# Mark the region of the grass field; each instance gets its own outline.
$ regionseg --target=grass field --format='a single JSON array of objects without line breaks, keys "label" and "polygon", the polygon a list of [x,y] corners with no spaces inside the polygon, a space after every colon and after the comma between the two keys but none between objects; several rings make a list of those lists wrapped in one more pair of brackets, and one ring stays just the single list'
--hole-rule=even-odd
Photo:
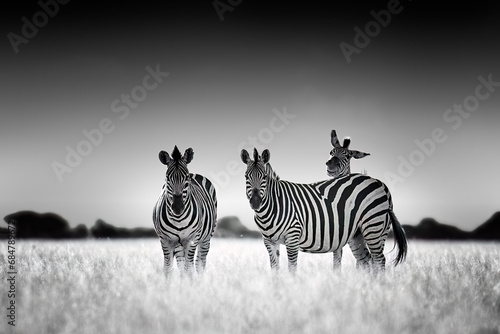
[{"label": "grass field", "polygon": [[[346,248],[341,274],[332,272],[332,254],[316,255],[300,254],[297,277],[287,275],[286,260],[282,254],[282,270],[279,278],[271,275],[266,251],[261,241],[246,241],[213,239],[205,274],[191,281],[180,279],[177,267],[169,283],[163,278],[161,249],[158,240],[45,242],[35,241],[16,242],[16,257],[18,272],[16,283],[16,327],[9,326],[5,314],[0,327],[2,333],[254,333],[500,333],[500,243],[441,243],[411,242],[407,260],[403,265],[396,267],[389,265],[386,273],[376,276],[356,270],[353,257]],[[2,307],[6,315],[8,282],[4,278],[0,287]],[[6,273],[7,243],[0,247],[2,273]],[[390,260],[395,255],[395,251],[387,255]]]}]

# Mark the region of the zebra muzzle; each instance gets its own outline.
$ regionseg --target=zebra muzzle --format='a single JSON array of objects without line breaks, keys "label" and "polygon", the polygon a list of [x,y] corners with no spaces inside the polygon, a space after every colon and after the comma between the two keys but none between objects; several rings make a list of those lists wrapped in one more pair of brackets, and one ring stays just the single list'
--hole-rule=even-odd
[{"label": "zebra muzzle", "polygon": [[182,213],[184,209],[184,205],[182,197],[182,195],[173,195],[172,207],[172,211],[176,214],[178,215]]},{"label": "zebra muzzle", "polygon": [[[339,171],[338,160],[337,158],[332,158],[326,162],[327,170],[327,174],[331,176],[336,174]],[[334,160],[337,159],[337,161]]]},{"label": "zebra muzzle", "polygon": [[259,208],[262,202],[262,199],[259,193],[259,190],[257,189],[253,189],[252,192],[252,194],[249,201],[250,201],[251,208],[255,210]]}]

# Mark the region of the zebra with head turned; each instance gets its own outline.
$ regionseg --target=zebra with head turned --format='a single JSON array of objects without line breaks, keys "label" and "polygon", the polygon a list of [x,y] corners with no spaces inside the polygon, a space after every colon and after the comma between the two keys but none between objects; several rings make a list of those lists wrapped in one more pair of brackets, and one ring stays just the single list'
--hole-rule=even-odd
[{"label": "zebra with head turned", "polygon": [[367,156],[371,154],[354,150],[350,150],[349,147],[351,141],[349,137],[344,138],[342,147],[339,141],[335,130],[331,130],[331,143],[333,147],[330,153],[331,159],[326,163],[327,167],[327,174],[332,177],[337,178],[352,174],[350,173],[350,159],[352,158],[359,159]]},{"label": "zebra with head turned", "polygon": [[[341,146],[335,130],[331,130],[331,143],[333,147],[330,153],[331,158],[326,162],[328,175],[334,178],[340,178],[351,175],[350,164],[350,158],[361,159],[371,154],[349,149],[351,141],[350,137],[345,137]],[[361,233],[357,233],[354,237],[348,241],[351,250],[354,256],[357,260],[357,266],[365,267],[372,262],[371,256]],[[342,250],[334,253],[335,261],[340,264],[342,256]]]},{"label": "zebra with head turned", "polygon": [[279,244],[286,245],[289,269],[294,272],[297,266],[298,251],[313,253],[333,252],[334,256],[333,263],[335,268],[339,266],[342,253],[342,247],[351,240],[363,240],[371,254],[355,254],[358,265],[367,265],[373,261],[375,268],[385,270],[384,245],[391,223],[399,250],[395,262],[396,266],[406,258],[407,244],[404,232],[393,211],[391,196],[386,186],[380,181],[364,175],[357,174],[310,184],[301,184],[280,180],[274,172],[269,162],[271,153],[266,148],[260,156],[255,148],[252,160],[246,150],[242,150],[241,159],[248,166],[245,173],[246,181],[246,194],[252,208],[255,212],[255,221],[260,230],[270,258],[271,269],[279,268]]},{"label": "zebra with head turned", "polygon": [[188,148],[182,156],[176,145],[171,156],[165,151],[159,152],[159,159],[167,167],[165,183],[153,212],[153,220],[155,229],[160,240],[164,255],[164,268],[167,275],[171,272],[174,256],[176,257],[178,266],[181,272],[186,272],[191,276],[193,272],[193,262],[195,253],[197,248],[196,269],[201,274],[205,268],[207,255],[210,247],[210,241],[215,229],[217,216],[216,212],[217,206],[216,194],[213,184],[203,175],[189,173],[187,165],[192,161],[194,153],[192,148]]}]

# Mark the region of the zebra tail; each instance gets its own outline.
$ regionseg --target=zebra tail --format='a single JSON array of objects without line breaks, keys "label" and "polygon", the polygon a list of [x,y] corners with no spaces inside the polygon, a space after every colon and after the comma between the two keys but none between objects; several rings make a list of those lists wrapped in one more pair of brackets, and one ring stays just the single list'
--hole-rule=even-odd
[{"label": "zebra tail", "polygon": [[406,257],[407,253],[407,241],[405,233],[401,225],[393,211],[390,207],[389,213],[392,224],[395,241],[395,245],[397,244],[398,248],[398,252],[397,256],[393,262],[395,266],[404,261]]}]

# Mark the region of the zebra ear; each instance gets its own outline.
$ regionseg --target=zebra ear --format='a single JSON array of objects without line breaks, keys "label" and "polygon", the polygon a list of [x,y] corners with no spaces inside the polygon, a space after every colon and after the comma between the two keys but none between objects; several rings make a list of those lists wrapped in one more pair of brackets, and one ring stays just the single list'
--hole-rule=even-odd
[{"label": "zebra ear", "polygon": [[353,150],[349,150],[350,156],[351,157],[356,158],[354,159],[359,159],[369,155],[371,154],[367,153],[366,153],[358,151]]},{"label": "zebra ear", "polygon": [[265,149],[262,153],[262,160],[265,164],[269,162],[270,158],[270,151],[267,149]]},{"label": "zebra ear", "polygon": [[163,163],[161,164],[167,165],[171,160],[171,159],[168,153],[162,150],[162,151],[159,152],[159,160]]},{"label": "zebra ear", "polygon": [[341,146],[339,141],[335,130],[332,130],[331,133],[331,143],[333,147],[340,148]]},{"label": "zebra ear", "polygon": [[240,156],[243,163],[248,164],[248,163],[250,160],[249,154],[247,150],[243,149],[242,150]]},{"label": "zebra ear", "polygon": [[182,158],[187,163],[185,164],[189,164],[192,160],[194,156],[194,152],[192,148],[187,148]]}]

